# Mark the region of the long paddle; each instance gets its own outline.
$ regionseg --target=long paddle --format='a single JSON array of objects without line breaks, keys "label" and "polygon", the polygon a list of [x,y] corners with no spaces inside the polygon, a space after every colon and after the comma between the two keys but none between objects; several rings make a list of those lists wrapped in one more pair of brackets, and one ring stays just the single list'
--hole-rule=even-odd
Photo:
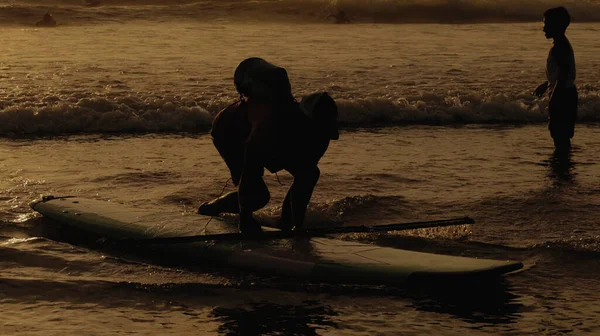
[{"label": "long paddle", "polygon": [[450,226],[468,224],[475,224],[474,220],[468,217],[452,219],[418,222],[389,224],[373,226],[356,226],[325,228],[316,228],[297,231],[268,231],[258,234],[250,234],[232,233],[203,235],[172,237],[165,237],[138,239],[123,239],[122,241],[135,244],[171,244],[231,240],[235,241],[248,240],[265,240],[282,239],[296,237],[304,237],[321,236],[330,234],[351,233],[364,233],[379,232],[399,230],[407,230]]}]

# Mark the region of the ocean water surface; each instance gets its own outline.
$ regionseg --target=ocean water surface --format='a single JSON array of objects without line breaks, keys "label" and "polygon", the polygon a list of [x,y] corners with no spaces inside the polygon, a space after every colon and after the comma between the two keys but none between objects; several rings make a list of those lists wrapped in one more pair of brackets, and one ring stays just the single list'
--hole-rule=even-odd
[{"label": "ocean water surface", "polygon": [[[436,2],[424,2],[432,12],[422,24],[396,22],[381,13],[394,11],[382,1],[363,8],[358,2],[191,2],[146,4],[108,1],[91,6],[81,2],[3,2],[0,14],[7,18],[1,40],[0,75],[0,296],[4,318],[0,330],[3,335],[225,334],[380,335],[485,335],[579,335],[600,333],[599,275],[600,231],[597,220],[600,209],[600,127],[599,26],[593,13],[597,2],[582,2],[572,8],[585,22],[574,22],[567,32],[576,54],[580,106],[573,151],[567,159],[555,156],[545,122],[547,98],[537,99],[529,94],[544,79],[545,58],[552,42],[545,40],[536,18],[549,2],[536,1],[521,13],[502,20],[488,16],[484,22],[438,23]],[[492,285],[431,284],[415,288],[328,285],[247,272],[198,262],[192,264],[100,248],[65,232],[29,209],[29,202],[41,195],[74,195],[121,202],[172,215],[174,222],[199,227],[207,224],[194,215],[199,204],[232,189],[226,168],[207,135],[213,115],[237,98],[231,79],[237,63],[255,55],[287,68],[296,97],[324,90],[338,101],[342,130],[340,140],[333,142],[320,164],[322,175],[310,204],[307,226],[393,223],[469,216],[477,220],[475,225],[374,235],[350,234],[338,238],[417,251],[523,261],[526,269]],[[258,215],[275,219],[291,178],[286,172],[264,176],[274,197]],[[337,26],[324,21],[324,14],[345,4],[358,23]],[[32,25],[49,8],[61,26],[45,30]],[[487,7],[464,1],[459,4],[481,11]],[[456,16],[454,21],[483,21],[478,19]],[[253,13],[262,13],[272,20],[260,20]]]}]

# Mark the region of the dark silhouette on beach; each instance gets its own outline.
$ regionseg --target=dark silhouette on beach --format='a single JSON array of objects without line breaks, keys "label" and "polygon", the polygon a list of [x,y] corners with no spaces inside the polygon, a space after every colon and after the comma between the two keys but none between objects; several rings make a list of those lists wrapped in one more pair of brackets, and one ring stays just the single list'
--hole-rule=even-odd
[{"label": "dark silhouette on beach", "polygon": [[50,13],[46,13],[43,17],[42,20],[37,22],[36,25],[36,26],[43,27],[53,27],[57,25],[56,21],[54,19]]},{"label": "dark silhouette on beach", "polygon": [[336,14],[330,14],[326,19],[333,18],[336,20],[333,22],[337,24],[350,23],[350,21],[348,17],[346,15],[345,11],[341,10]]},{"label": "dark silhouette on beach", "polygon": [[534,91],[534,95],[541,97],[548,89],[550,98],[549,107],[549,130],[557,151],[562,152],[569,151],[571,147],[571,139],[574,135],[574,128],[577,117],[578,95],[575,83],[576,76],[575,59],[573,49],[565,34],[571,20],[568,11],[563,7],[557,7],[547,10],[544,14],[544,26],[543,30],[547,39],[553,39],[554,43],[548,55],[546,69],[547,81],[543,83]]},{"label": "dark silhouette on beach", "polygon": [[260,58],[250,58],[241,62],[235,72],[233,80],[241,99],[218,113],[213,121],[211,134],[213,138],[213,142],[230,171],[232,180],[238,190],[201,205],[198,210],[198,214],[214,216],[224,212],[240,214],[239,230],[243,233],[261,233],[260,224],[253,218],[253,213],[263,207],[269,202],[270,194],[263,178],[265,168],[274,173],[284,170],[288,171],[294,179],[282,205],[282,213],[277,227],[283,230],[298,230],[303,227],[306,210],[314,189],[320,176],[318,162],[327,150],[330,140],[337,140],[339,136],[337,128],[337,107],[335,101],[325,92],[310,94],[299,103],[294,99],[286,70],[267,62]]},{"label": "dark silhouette on beach", "polygon": [[102,5],[102,1],[100,0],[86,0],[84,4],[84,6],[89,7],[97,7]]}]

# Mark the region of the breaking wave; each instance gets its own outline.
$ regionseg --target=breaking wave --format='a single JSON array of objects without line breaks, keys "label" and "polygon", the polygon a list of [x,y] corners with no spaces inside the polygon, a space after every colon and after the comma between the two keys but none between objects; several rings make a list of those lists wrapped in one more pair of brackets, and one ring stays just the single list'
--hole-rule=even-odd
[{"label": "breaking wave", "polygon": [[[163,97],[137,96],[98,96],[83,97],[75,95],[67,95],[26,98],[21,96],[5,97],[0,103],[0,136],[25,135],[92,133],[110,133],[185,132],[206,131],[210,128],[214,115],[233,101],[235,97],[221,97],[214,100],[203,100],[187,96]],[[339,122],[344,127],[379,127],[403,125],[520,124],[546,122],[547,98],[539,99],[525,93],[514,96],[503,94],[485,94],[481,93],[441,95],[431,93],[408,98],[391,99],[387,98],[336,98],[339,109]],[[578,122],[587,123],[600,122],[600,91],[581,91]]]}]

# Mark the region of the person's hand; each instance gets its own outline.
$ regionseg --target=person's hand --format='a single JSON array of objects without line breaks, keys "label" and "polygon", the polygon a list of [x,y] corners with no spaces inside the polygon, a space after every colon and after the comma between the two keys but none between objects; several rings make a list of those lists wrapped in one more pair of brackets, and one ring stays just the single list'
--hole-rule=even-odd
[{"label": "person's hand", "polygon": [[533,93],[534,96],[540,97],[547,91],[548,87],[548,82],[544,82],[544,83],[538,86]]}]

